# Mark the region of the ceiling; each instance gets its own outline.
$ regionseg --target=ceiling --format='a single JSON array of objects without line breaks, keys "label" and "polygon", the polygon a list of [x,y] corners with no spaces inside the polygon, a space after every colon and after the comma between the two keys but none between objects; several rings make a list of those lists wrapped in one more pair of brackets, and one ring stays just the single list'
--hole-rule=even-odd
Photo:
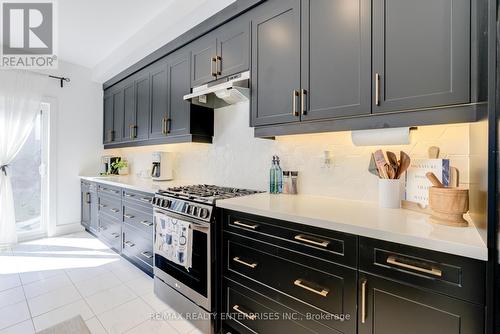
[{"label": "ceiling", "polygon": [[92,0],[63,0],[57,2],[58,46],[59,59],[65,61],[90,68],[93,72],[93,78],[97,81],[105,81],[150,53],[215,13],[235,0]]}]

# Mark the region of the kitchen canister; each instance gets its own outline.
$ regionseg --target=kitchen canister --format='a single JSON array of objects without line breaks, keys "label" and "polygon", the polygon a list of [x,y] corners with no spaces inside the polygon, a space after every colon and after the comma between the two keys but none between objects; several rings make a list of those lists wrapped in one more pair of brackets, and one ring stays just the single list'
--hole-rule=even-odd
[{"label": "kitchen canister", "polygon": [[401,179],[379,179],[378,189],[379,193],[379,207],[384,208],[392,208],[396,209],[401,207],[401,196],[402,192],[401,185]]}]

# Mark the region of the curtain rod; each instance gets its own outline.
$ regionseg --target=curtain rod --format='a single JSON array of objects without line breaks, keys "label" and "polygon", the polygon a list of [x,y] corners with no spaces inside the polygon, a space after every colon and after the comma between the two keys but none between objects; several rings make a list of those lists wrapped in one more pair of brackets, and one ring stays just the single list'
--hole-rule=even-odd
[{"label": "curtain rod", "polygon": [[60,80],[60,87],[63,88],[64,86],[64,82],[70,82],[70,78],[66,77],[62,77],[50,75],[47,76],[54,79],[56,79]]}]

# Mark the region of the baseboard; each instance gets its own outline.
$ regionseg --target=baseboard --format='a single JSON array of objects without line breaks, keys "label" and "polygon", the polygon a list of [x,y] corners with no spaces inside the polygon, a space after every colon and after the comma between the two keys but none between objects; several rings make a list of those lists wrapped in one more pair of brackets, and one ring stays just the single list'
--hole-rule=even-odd
[{"label": "baseboard", "polygon": [[78,223],[73,223],[61,225],[56,225],[55,230],[50,233],[49,232],[49,237],[64,235],[84,231],[84,229],[79,221]]}]

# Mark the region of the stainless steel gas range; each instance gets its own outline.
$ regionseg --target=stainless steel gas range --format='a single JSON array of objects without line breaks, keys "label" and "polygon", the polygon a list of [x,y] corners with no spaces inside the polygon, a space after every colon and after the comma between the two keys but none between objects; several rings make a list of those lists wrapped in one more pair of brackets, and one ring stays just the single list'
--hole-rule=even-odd
[{"label": "stainless steel gas range", "polygon": [[[217,223],[215,204],[217,200],[255,194],[259,191],[214,186],[210,185],[193,185],[191,186],[175,187],[158,191],[153,199],[155,232],[154,241],[154,273],[155,277],[154,286],[155,294],[180,314],[190,317],[192,322],[205,333],[214,333],[214,314],[217,310],[216,305],[216,246],[218,242],[216,237],[220,228]],[[181,241],[187,234],[191,250],[191,259],[189,268],[180,265],[176,257],[183,260],[185,256],[184,251],[177,251],[173,259],[165,254],[162,250],[164,244],[170,242],[170,236],[166,237],[164,225],[173,224],[180,226],[189,226],[190,231],[183,230],[175,236]]]}]

